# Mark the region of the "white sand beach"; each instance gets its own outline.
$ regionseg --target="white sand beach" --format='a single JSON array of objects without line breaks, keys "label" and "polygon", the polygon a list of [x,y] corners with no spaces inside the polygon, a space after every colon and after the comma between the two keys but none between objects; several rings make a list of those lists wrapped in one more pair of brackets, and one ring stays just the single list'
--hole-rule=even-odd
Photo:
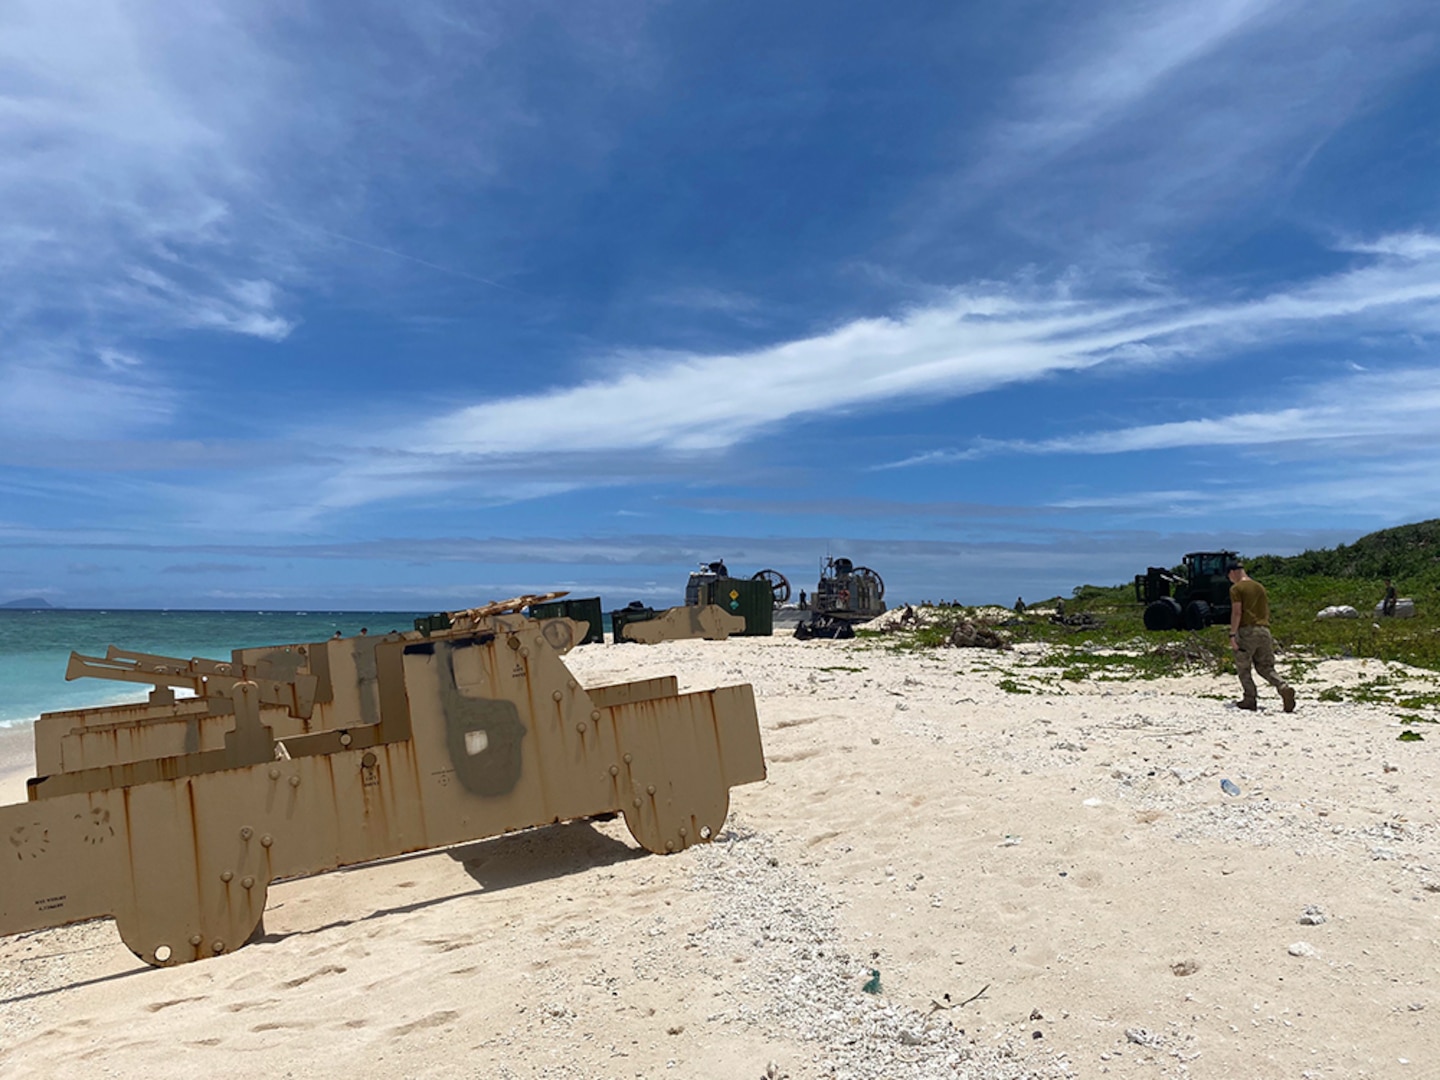
[{"label": "white sand beach", "polygon": [[[1382,672],[1434,691],[1434,674],[1351,660],[1306,665],[1297,713],[1284,715],[1267,687],[1258,714],[1233,709],[1234,677],[1068,682],[1033,666],[1042,649],[892,651],[879,644],[777,638],[577,648],[566,661],[586,685],[676,673],[684,690],[745,681],[755,684],[769,779],[733,790],[730,819],[715,843],[666,858],[640,852],[620,821],[572,823],[273,886],[261,941],[227,956],[162,970],[137,962],[106,921],[0,939],[0,1074],[8,1078],[230,1075],[352,1077],[790,1077],[1440,1077],[1440,767],[1440,732],[1402,744],[1394,707],[1319,701],[1319,691]],[[0,743],[4,802],[23,801],[29,745],[8,734]]]}]

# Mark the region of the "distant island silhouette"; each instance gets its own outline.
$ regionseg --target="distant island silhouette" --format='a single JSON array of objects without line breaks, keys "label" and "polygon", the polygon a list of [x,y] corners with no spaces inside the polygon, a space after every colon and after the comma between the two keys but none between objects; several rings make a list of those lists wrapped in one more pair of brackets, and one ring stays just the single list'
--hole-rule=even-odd
[{"label": "distant island silhouette", "polygon": [[0,608],[7,609],[36,610],[53,608],[53,606],[42,598],[36,597],[22,598],[6,602],[0,604]]}]

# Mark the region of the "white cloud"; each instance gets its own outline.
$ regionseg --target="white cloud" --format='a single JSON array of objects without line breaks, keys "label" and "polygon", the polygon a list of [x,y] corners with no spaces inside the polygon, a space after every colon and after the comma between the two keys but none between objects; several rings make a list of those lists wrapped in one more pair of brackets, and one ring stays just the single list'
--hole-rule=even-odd
[{"label": "white cloud", "polygon": [[1356,240],[1337,245],[1338,250],[1367,254],[1397,257],[1414,261],[1428,260],[1440,256],[1440,237],[1426,233],[1413,231],[1388,235],[1373,241],[1362,241]]},{"label": "white cloud", "polygon": [[122,432],[172,416],[173,393],[154,381],[139,378],[134,340],[199,329],[279,340],[293,326],[247,222],[236,220],[234,205],[257,194],[253,161],[269,145],[264,126],[278,88],[238,5],[138,5],[109,0],[17,0],[0,8],[0,70],[6,71],[6,94],[0,102],[0,318],[6,344],[0,355],[0,384],[8,391],[0,410],[12,433],[71,431],[79,423],[90,437]]},{"label": "white cloud", "polygon": [[1406,450],[1440,442],[1440,370],[1425,368],[1373,374],[1362,372],[1311,386],[1302,393],[1302,403],[1274,409],[1124,428],[1039,441],[989,441],[965,451],[922,454],[901,464],[925,465],[1000,453],[1057,454],[1117,454],[1218,446],[1271,447],[1281,444],[1305,444],[1334,446],[1359,441],[1381,451],[1403,446]]},{"label": "white cloud", "polygon": [[[1440,311],[1440,260],[1357,253],[1354,267],[1248,301],[1208,304],[1203,298],[1094,302],[996,286],[949,294],[944,301],[887,318],[857,320],[820,335],[739,354],[622,354],[594,365],[617,375],[525,395],[461,405],[429,419],[411,414],[400,428],[349,418],[341,425],[306,431],[308,440],[335,448],[338,464],[317,460],[257,479],[198,512],[272,528],[310,527],[329,515],[395,499],[446,505],[446,492],[462,492],[466,505],[494,505],[589,487],[672,481],[706,474],[718,456],[798,417],[860,417],[913,402],[961,397],[1062,372],[1215,361],[1240,348],[1261,357],[1266,349],[1339,342],[1348,354],[1366,330],[1392,332],[1435,319]],[[1440,427],[1440,389],[1427,370],[1381,377],[1360,371],[1262,414],[1236,413],[1206,420],[1147,425],[1033,443],[977,440],[957,448],[935,448],[898,465],[942,465],[1001,453],[1096,454],[1209,446],[1270,447],[1272,455],[1314,456],[1293,448],[1400,437],[1427,442]],[[285,489],[304,492],[293,501],[275,497]],[[371,432],[362,446],[351,432]]]},{"label": "white cloud", "polygon": [[[161,424],[172,416],[177,405],[176,394],[147,376],[133,358],[111,351],[101,352],[98,364],[89,363],[82,350],[61,342],[54,347],[32,350],[23,363],[7,362],[0,353],[0,426],[7,441],[35,435],[85,439],[120,425],[139,428]],[[36,455],[31,444],[30,456],[44,458],[44,454]]]},{"label": "white cloud", "polygon": [[[886,318],[859,319],[823,334],[740,354],[625,354],[599,365],[617,375],[530,394],[463,405],[428,419],[416,416],[389,430],[351,414],[327,430],[323,416],[304,433],[307,445],[333,448],[335,461],[315,453],[248,477],[188,511],[199,522],[247,521],[257,532],[310,527],[332,514],[398,498],[414,502],[464,490],[468,506],[537,498],[582,487],[692,476],[717,455],[797,416],[860,415],[914,401],[960,397],[1061,372],[1213,360],[1240,346],[1252,351],[1334,339],[1351,352],[1356,335],[1371,328],[1392,332],[1436,318],[1440,305],[1440,256],[1391,255],[1391,250],[1425,251],[1415,237],[1400,244],[1381,237],[1349,269],[1250,300],[1208,304],[1203,298],[1095,302],[996,286],[949,294],[944,301]],[[1140,452],[1203,446],[1256,447],[1393,439],[1433,441],[1440,424],[1440,377],[1424,369],[1399,373],[1354,372],[1269,410],[1118,429],[1038,442],[983,442],[921,454],[902,464],[940,464],[1001,453],[1084,454]]]},{"label": "white cloud", "polygon": [[226,241],[230,199],[251,191],[245,138],[259,134],[256,110],[273,88],[259,76],[256,46],[243,24],[218,5],[178,9],[68,0],[22,0],[6,6],[0,20],[0,60],[12,81],[0,130],[7,165],[0,173],[0,228],[24,245],[26,274],[36,290],[45,289],[53,276],[83,282],[102,277],[117,254],[143,255],[150,263],[181,262],[195,246]]},{"label": "white cloud", "polygon": [[1172,528],[1200,519],[1215,520],[1217,507],[1223,507],[1226,514],[1252,528],[1271,522],[1287,525],[1315,520],[1365,522],[1379,528],[1425,518],[1440,499],[1440,473],[1411,455],[1398,455],[1390,460],[1378,460],[1363,456],[1275,468],[1232,468],[1223,474],[1199,477],[1194,488],[1182,490],[1130,490],[1058,499],[1048,505],[1064,511],[1100,511],[1113,528],[1127,521],[1147,524],[1159,521],[1173,522]]},{"label": "white cloud", "polygon": [[[587,163],[601,161],[613,136],[602,99],[613,87],[644,83],[653,58],[638,44],[648,7],[567,6],[557,19],[525,9],[434,0],[412,5],[260,5],[234,0],[181,5],[161,0],[9,0],[0,11],[0,377],[50,399],[40,418],[58,410],[77,376],[118,390],[108,414],[103,391],[89,396],[94,437],[124,437],[138,418],[165,413],[167,394],[148,408],[133,408],[144,387],[115,366],[118,355],[174,356],[146,346],[196,332],[281,341],[298,324],[299,286],[334,291],[418,267],[489,285],[498,284],[473,268],[425,258],[435,244],[409,255],[389,238],[416,224],[433,240],[454,194],[501,176],[502,150],[550,138]],[[514,43],[545,47],[553,30],[565,38],[563,61],[578,63],[600,89],[576,100],[576,115],[547,115],[559,99],[551,73]],[[7,411],[24,432],[27,413]]]},{"label": "white cloud", "polygon": [[1226,0],[1204,5],[1182,2],[1148,5],[1138,11],[1128,6],[1096,14],[1097,9],[1087,9],[1079,24],[1067,25],[1062,57],[1049,57],[1044,71],[1020,81],[1013,118],[997,123],[978,171],[993,183],[1020,169],[1030,170],[1042,167],[1048,159],[1077,145],[1150,98],[1161,85],[1188,66],[1199,62],[1275,7],[1277,0]]},{"label": "white cloud", "polygon": [[[750,353],[723,355],[672,354],[617,357],[620,377],[534,395],[471,406],[434,420],[419,432],[418,447],[430,451],[506,455],[552,448],[556,432],[563,432],[566,450],[652,446],[686,453],[719,449],[753,436],[761,428],[804,412],[828,413],[936,390],[954,394],[971,393],[1057,369],[1095,364],[1094,345],[1108,341],[1106,326],[1124,314],[1124,309],[1089,309],[1067,302],[1040,301],[1023,308],[998,296],[959,295],[943,306],[914,310],[900,317],[857,320],[819,337],[788,342]],[[745,393],[718,391],[743,386]]]},{"label": "white cloud", "polygon": [[[565,450],[640,448],[686,453],[717,450],[741,442],[772,424],[803,414],[880,408],[899,400],[930,396],[963,396],[1063,371],[1213,354],[1227,347],[1283,342],[1322,334],[1351,334],[1375,317],[1390,329],[1433,317],[1440,302],[1440,257],[1429,258],[1368,257],[1369,264],[1247,302],[1217,305],[1198,302],[1096,304],[994,293],[956,293],[946,302],[891,318],[857,320],[822,335],[738,355],[667,354],[618,358],[619,377],[456,409],[408,433],[408,447],[425,452],[503,458],[554,449],[556,432],[563,432]],[[1245,441],[1262,422],[1236,419],[1159,427],[1134,438]],[[1428,399],[1412,395],[1415,410],[1424,416]],[[717,393],[715,388],[745,386],[746,393]],[[1266,421],[1284,430],[1285,416]]]},{"label": "white cloud", "polygon": [[96,350],[96,354],[103,366],[113,372],[121,372],[127,369],[141,367],[144,362],[133,354],[109,347],[102,347]]},{"label": "white cloud", "polygon": [[[988,204],[1007,226],[1038,246],[1058,248],[1065,259],[1088,245],[1097,259],[1118,242],[1155,242],[1172,230],[1193,229],[1207,220],[1241,218],[1258,202],[1268,214],[1289,202],[1289,195],[1339,133],[1379,107],[1403,82],[1433,66],[1437,47],[1433,8],[1419,0],[1399,0],[1378,6],[1349,0],[1225,0],[1211,5],[1167,0],[1151,4],[1116,2],[1079,6],[1057,14],[1032,55],[1033,71],[1004,84],[996,114],[964,143],[962,162],[919,205],[912,244],[934,234],[934,204],[967,211]],[[1368,221],[1362,199],[1350,221]]]}]

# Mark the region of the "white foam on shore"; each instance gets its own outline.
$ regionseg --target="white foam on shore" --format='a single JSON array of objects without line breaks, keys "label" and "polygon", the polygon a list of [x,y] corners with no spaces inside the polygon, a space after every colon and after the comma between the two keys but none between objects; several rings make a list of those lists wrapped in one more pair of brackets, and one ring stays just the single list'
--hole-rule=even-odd
[{"label": "white foam on shore", "polygon": [[[32,715],[4,718],[0,718],[0,730],[9,729],[23,729],[32,725],[45,713],[84,711],[117,706],[141,704],[148,700],[149,691],[142,689],[130,693],[120,694],[99,695],[92,700],[65,703]],[[185,688],[175,688],[174,692],[177,700],[196,696],[194,692]]]}]

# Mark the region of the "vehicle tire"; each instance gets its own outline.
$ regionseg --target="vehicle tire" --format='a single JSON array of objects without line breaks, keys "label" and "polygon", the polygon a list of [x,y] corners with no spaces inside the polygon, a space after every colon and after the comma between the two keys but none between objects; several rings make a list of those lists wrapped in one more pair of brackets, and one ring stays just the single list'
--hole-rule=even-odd
[{"label": "vehicle tire", "polygon": [[752,580],[764,580],[771,588],[773,607],[778,608],[790,599],[791,593],[791,586],[785,576],[778,571],[771,569],[764,569],[752,575]]},{"label": "vehicle tire", "polygon": [[1171,625],[1173,629],[1179,629],[1183,628],[1183,612],[1181,603],[1173,597],[1162,598],[1162,602],[1169,608]]},{"label": "vehicle tire", "polygon": [[1145,629],[1152,631],[1168,631],[1176,628],[1179,620],[1179,604],[1172,598],[1162,598],[1149,603],[1144,612],[1143,618]]},{"label": "vehicle tire", "polygon": [[1184,628],[1191,631],[1202,630],[1209,625],[1211,608],[1208,602],[1199,600],[1189,602],[1184,609]]}]

